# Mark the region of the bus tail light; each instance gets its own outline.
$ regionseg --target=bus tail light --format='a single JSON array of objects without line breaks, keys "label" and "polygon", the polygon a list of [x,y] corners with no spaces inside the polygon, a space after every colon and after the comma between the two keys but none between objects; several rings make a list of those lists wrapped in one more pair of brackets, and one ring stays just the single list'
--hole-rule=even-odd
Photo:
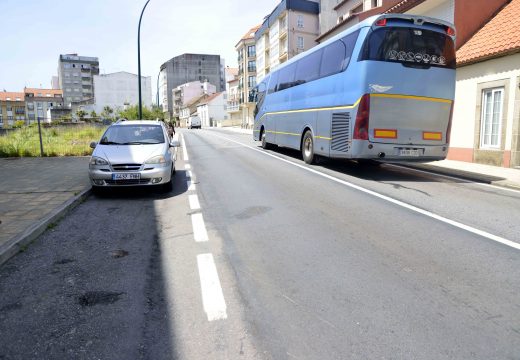
[{"label": "bus tail light", "polygon": [[447,28],[446,26],[446,34],[450,36],[455,36],[455,29],[452,29],[454,28],[448,26]]},{"label": "bus tail light", "polygon": [[375,23],[376,26],[386,26],[387,22],[387,19],[386,18],[382,18],[384,19],[377,20]]},{"label": "bus tail light", "polygon": [[355,127],[354,128],[353,139],[360,140],[368,140],[369,128],[370,99],[370,94],[364,94],[360,100],[356,117]]},{"label": "bus tail light", "polygon": [[446,135],[446,143],[449,144],[450,142],[450,137],[452,124],[453,112],[454,106],[454,102],[453,100],[451,105],[449,119]]}]

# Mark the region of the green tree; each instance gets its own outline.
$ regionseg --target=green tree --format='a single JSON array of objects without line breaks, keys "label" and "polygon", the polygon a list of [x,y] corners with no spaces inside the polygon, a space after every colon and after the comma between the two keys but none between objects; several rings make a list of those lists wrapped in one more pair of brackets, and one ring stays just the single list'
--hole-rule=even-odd
[{"label": "green tree", "polygon": [[85,111],[80,109],[76,111],[76,116],[78,117],[79,121],[83,121],[85,117],[88,114]]},{"label": "green tree", "polygon": [[107,106],[104,107],[102,112],[101,115],[103,118],[112,120],[113,118],[112,113],[113,115],[114,111],[111,107],[107,105]]},{"label": "green tree", "polygon": [[[151,108],[144,106],[142,109],[142,118],[146,120],[157,120],[155,119],[164,120],[164,115],[161,108],[156,106],[152,106]],[[131,120],[139,118],[138,113],[138,105],[128,106],[125,110],[121,110],[117,112],[117,118],[125,118]]]},{"label": "green tree", "polygon": [[93,109],[90,114],[90,117],[92,121],[96,121],[98,120],[98,116],[96,112]]}]

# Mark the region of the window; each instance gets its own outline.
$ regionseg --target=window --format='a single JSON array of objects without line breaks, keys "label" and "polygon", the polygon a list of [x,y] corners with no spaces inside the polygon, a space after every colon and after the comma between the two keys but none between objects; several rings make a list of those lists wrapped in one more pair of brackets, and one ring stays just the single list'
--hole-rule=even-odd
[{"label": "window", "polygon": [[252,57],[256,56],[256,52],[255,45],[252,45],[247,47],[248,57]]},{"label": "window", "polygon": [[322,50],[318,50],[310,54],[297,62],[295,83],[300,84],[312,81],[318,78],[319,76],[321,59],[322,55]]},{"label": "window", "polygon": [[501,126],[502,112],[503,106],[504,88],[497,88],[493,89],[488,89],[483,91],[482,106],[480,142],[480,148],[492,148],[496,149],[500,148]]},{"label": "window", "polygon": [[371,60],[389,62],[399,62],[406,66],[415,67],[428,68],[431,66],[455,69],[455,52],[453,40],[445,34],[436,31],[399,27],[385,27],[374,30],[367,37],[361,55],[361,60]]},{"label": "window", "polygon": [[300,49],[304,49],[304,38],[300,36],[298,36],[297,39],[297,48]]},{"label": "window", "polygon": [[248,71],[251,72],[255,72],[256,70],[256,61],[252,60],[254,61],[248,61]]},{"label": "window", "polygon": [[270,94],[276,91],[277,87],[279,72],[274,72],[271,76],[269,81],[269,85],[268,92]]},{"label": "window", "polygon": [[300,28],[304,28],[304,19],[303,15],[298,15],[297,18],[297,27]]},{"label": "window", "polygon": [[320,77],[324,77],[332,75],[342,71],[346,69],[350,61],[350,59],[358,37],[359,31],[356,31],[329,45],[324,48],[320,70]]},{"label": "window", "polygon": [[249,76],[248,79],[248,87],[251,88],[256,86],[256,77],[254,76]]},{"label": "window", "polygon": [[254,111],[255,118],[264,102],[266,91],[266,81],[262,81],[258,86],[257,89],[250,94],[250,102],[256,102],[256,105]]},{"label": "window", "polygon": [[295,73],[296,63],[293,63],[281,69],[279,72],[278,86],[277,91],[279,91],[287,89],[295,85],[294,78],[295,80]]}]

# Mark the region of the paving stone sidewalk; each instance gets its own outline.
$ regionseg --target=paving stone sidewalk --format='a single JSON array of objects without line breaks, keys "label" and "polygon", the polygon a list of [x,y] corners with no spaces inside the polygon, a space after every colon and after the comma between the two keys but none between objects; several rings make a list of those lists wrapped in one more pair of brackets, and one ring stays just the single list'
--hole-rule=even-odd
[{"label": "paving stone sidewalk", "polygon": [[17,244],[22,237],[27,237],[28,233],[38,229],[38,225],[57,217],[90,189],[90,184],[88,178],[88,165],[89,157],[55,157],[51,158],[0,158],[0,216],[0,264],[19,250],[15,247],[24,245]]}]

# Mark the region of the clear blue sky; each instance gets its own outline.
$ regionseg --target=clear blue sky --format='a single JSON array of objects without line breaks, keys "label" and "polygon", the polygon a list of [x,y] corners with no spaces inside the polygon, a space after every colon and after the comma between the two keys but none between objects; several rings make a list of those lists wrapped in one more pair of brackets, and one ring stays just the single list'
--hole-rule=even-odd
[{"label": "clear blue sky", "polygon": [[[23,86],[49,88],[51,77],[57,74],[58,54],[75,53],[85,56],[95,56],[99,58],[101,73],[127,71],[137,74],[137,28],[140,12],[146,0],[0,0],[0,80],[0,90],[23,91]],[[274,9],[280,0],[151,0],[145,11],[141,27],[141,75],[151,76],[154,95],[160,65],[174,56],[189,52],[221,55],[229,66],[236,66],[236,53],[233,47],[250,28],[262,22],[264,17]]]}]

